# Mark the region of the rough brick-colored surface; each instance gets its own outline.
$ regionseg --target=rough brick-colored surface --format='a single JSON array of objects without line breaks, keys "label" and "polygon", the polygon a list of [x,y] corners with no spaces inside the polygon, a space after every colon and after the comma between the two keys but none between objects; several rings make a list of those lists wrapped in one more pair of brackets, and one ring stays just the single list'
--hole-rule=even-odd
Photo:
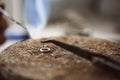
[{"label": "rough brick-colored surface", "polygon": [[[49,47],[52,48],[52,52],[46,53],[40,53],[39,48],[40,50],[41,43],[40,43],[42,39],[40,40],[30,40],[32,39],[20,42],[19,42],[11,46],[5,50],[0,54],[0,75],[1,79],[0,80],[120,80],[120,78],[115,75],[117,74],[113,74],[106,71],[102,69],[100,69],[94,66],[88,61],[80,57],[61,48],[52,44],[48,44]],[[120,61],[120,43],[117,43],[104,40],[89,38],[90,37],[71,36],[67,37],[51,38],[48,39],[53,39],[57,40],[70,44],[78,46],[81,48],[89,50],[93,52],[100,53],[105,53],[105,55],[111,56],[111,57],[116,59],[116,60]]]}]

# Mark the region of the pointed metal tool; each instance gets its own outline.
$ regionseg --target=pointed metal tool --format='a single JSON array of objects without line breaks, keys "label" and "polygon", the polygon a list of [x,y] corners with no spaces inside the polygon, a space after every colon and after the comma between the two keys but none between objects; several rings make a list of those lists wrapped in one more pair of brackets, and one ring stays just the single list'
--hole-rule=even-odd
[{"label": "pointed metal tool", "polygon": [[100,53],[97,53],[91,52],[87,50],[82,49],[76,46],[70,45],[59,41],[53,40],[45,40],[47,41],[42,41],[42,43],[52,43],[58,46],[71,52],[88,60],[94,65],[98,67],[103,68],[112,72],[116,72],[120,74],[120,62],[117,61],[111,58]]},{"label": "pointed metal tool", "polygon": [[13,22],[17,24],[26,30],[28,35],[29,35],[30,38],[30,35],[28,31],[26,26],[19,22],[9,15],[9,13],[1,8],[0,9],[0,13],[1,13],[6,17]]}]

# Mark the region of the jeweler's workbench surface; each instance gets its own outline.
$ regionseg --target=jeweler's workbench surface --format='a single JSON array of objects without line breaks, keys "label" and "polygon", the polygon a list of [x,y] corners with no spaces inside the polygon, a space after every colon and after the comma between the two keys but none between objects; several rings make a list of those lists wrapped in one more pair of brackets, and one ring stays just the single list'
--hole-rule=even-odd
[{"label": "jeweler's workbench surface", "polygon": [[[88,61],[61,48],[52,44],[47,44],[52,50],[51,52],[47,53],[40,53],[39,49],[40,49],[41,44],[41,40],[26,40],[28,41],[19,42],[11,46],[5,50],[0,54],[0,80],[120,80],[120,78],[118,75],[116,78],[116,74],[113,74],[106,71],[102,69],[100,69],[94,66]],[[86,37],[72,36],[68,36],[70,37],[51,38],[48,39],[53,39],[57,40],[70,44],[78,46],[81,48],[91,50],[89,51],[100,53],[106,53],[105,55],[111,56],[111,57],[116,59],[116,60],[120,61],[120,44],[118,43],[110,42],[105,40],[95,39]]]}]

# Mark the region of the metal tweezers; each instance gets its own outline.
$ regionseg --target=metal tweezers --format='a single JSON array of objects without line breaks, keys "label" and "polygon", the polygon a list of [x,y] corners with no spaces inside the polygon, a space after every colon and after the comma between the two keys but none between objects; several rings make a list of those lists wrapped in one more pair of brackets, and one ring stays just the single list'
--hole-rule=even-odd
[{"label": "metal tweezers", "polygon": [[88,60],[89,61],[94,65],[100,68],[102,68],[108,71],[114,73],[112,72],[119,73],[120,75],[120,62],[117,61],[112,58],[107,56],[100,53],[96,53],[88,51],[89,50],[82,49],[76,46],[70,45],[59,41],[53,40],[45,40],[40,42],[45,43],[52,43],[60,47],[73,53]]}]

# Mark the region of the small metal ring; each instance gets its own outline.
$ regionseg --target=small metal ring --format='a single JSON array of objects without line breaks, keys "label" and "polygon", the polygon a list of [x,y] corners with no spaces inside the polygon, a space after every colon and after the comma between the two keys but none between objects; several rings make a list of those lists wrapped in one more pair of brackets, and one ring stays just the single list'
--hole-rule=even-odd
[{"label": "small metal ring", "polygon": [[44,48],[40,48],[40,52],[43,53],[51,52],[51,48],[46,47]]}]

